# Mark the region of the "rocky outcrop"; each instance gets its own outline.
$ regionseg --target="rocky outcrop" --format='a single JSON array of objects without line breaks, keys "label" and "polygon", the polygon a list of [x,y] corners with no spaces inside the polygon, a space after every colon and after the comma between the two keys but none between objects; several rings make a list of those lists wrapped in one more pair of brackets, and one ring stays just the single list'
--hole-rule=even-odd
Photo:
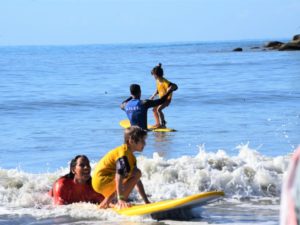
[{"label": "rocky outcrop", "polygon": [[269,42],[264,45],[265,48],[274,50],[285,51],[300,50],[300,34],[296,34],[298,35],[294,35],[292,40],[286,43],[284,43],[277,41],[273,41]]},{"label": "rocky outcrop", "polygon": [[[254,50],[256,49],[260,49],[263,51],[272,50],[287,51],[300,50],[300,34],[298,34],[293,36],[292,40],[286,43],[285,43],[278,41],[272,41],[265,43],[263,47],[251,47],[250,49]],[[240,47],[238,47],[232,50],[232,51],[236,52],[240,52],[244,51],[244,49]]]},{"label": "rocky outcrop", "polygon": [[293,40],[294,41],[300,40],[300,34],[296,34],[298,35],[294,35]]},{"label": "rocky outcrop", "polygon": [[272,41],[267,43],[263,46],[266,48],[277,49],[281,47],[284,43],[282,42],[276,41]]},{"label": "rocky outcrop", "polygon": [[298,40],[294,40],[287,43],[283,45],[279,48],[280,51],[284,51],[285,49],[285,51],[290,50],[288,51],[296,50],[300,50],[300,39]]}]

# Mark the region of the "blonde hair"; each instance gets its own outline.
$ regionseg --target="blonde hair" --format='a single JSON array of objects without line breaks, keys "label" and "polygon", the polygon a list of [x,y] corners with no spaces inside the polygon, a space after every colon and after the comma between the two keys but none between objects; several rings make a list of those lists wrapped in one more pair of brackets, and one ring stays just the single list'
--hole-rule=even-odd
[{"label": "blonde hair", "polygon": [[147,135],[147,132],[143,129],[138,126],[132,126],[130,127],[125,129],[124,134],[124,143],[128,145],[129,139],[131,139],[136,143],[138,142]]}]

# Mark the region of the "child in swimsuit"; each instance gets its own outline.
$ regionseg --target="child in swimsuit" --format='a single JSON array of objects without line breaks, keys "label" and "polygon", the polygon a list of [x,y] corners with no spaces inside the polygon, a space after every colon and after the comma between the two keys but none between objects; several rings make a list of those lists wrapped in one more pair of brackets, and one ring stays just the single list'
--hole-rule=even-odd
[{"label": "child in swimsuit", "polygon": [[[165,95],[167,91],[170,86],[175,85],[163,77],[164,75],[161,62],[159,65],[154,67],[151,72],[151,73],[154,77],[156,81],[156,86],[157,88],[153,95],[152,95],[150,99],[154,99],[157,94],[161,98]],[[153,108],[153,109],[154,116],[156,124],[151,128],[164,128],[166,127],[166,123],[164,115],[162,111],[165,108],[171,103],[172,95],[171,93],[168,97],[167,101],[166,101],[162,104],[158,106]]]},{"label": "child in swimsuit", "polygon": [[[130,207],[130,203],[127,202],[129,194],[130,194],[134,187],[136,187],[139,193],[146,204],[150,203],[145,193],[143,185],[140,179],[142,174],[136,165],[136,158],[133,153],[136,151],[138,152],[142,152],[145,145],[145,140],[148,132],[137,126],[132,126],[129,128],[125,129],[124,138],[124,144],[108,152],[98,163],[95,169],[92,179],[92,185],[95,191],[103,195],[105,198],[99,205],[100,208],[116,207],[120,209]],[[117,197],[117,204],[113,206],[112,202],[115,197]]]}]

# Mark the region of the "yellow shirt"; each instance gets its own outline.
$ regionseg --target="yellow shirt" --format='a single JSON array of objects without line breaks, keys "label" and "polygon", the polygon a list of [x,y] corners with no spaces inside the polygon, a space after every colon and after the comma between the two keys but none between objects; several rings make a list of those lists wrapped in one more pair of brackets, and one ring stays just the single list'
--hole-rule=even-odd
[{"label": "yellow shirt", "polygon": [[[168,86],[169,88],[170,83],[167,79],[163,78],[162,79],[160,82],[157,78],[156,83],[156,85],[158,93],[160,98],[164,96],[167,92]],[[171,99],[171,95],[173,94],[170,94],[168,98],[169,99]]]},{"label": "yellow shirt", "polygon": [[118,173],[122,175],[122,176],[126,178],[127,177],[131,174],[133,170],[136,165],[136,158],[132,152],[132,151],[128,150],[127,146],[128,145],[124,144],[107,153],[98,163],[96,167],[93,175],[93,179],[100,179],[101,181],[101,177],[105,177],[112,181],[115,177],[115,174]]}]

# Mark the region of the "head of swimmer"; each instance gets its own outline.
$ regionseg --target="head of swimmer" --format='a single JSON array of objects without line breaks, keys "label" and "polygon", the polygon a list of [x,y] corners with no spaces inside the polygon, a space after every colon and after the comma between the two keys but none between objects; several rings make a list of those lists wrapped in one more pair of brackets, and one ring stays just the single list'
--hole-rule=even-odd
[{"label": "head of swimmer", "polygon": [[145,144],[146,146],[147,131],[137,126],[132,126],[124,130],[124,143],[127,144],[128,149],[132,151],[142,152],[144,148]]},{"label": "head of swimmer", "polygon": [[136,84],[131,84],[130,87],[130,92],[132,97],[136,99],[139,99],[141,96],[141,90],[140,85]]},{"label": "head of swimmer", "polygon": [[86,155],[77,155],[76,157],[71,160],[70,167],[70,174],[74,181],[74,182],[83,184],[88,182],[91,178],[90,174],[91,172],[90,162]]}]

